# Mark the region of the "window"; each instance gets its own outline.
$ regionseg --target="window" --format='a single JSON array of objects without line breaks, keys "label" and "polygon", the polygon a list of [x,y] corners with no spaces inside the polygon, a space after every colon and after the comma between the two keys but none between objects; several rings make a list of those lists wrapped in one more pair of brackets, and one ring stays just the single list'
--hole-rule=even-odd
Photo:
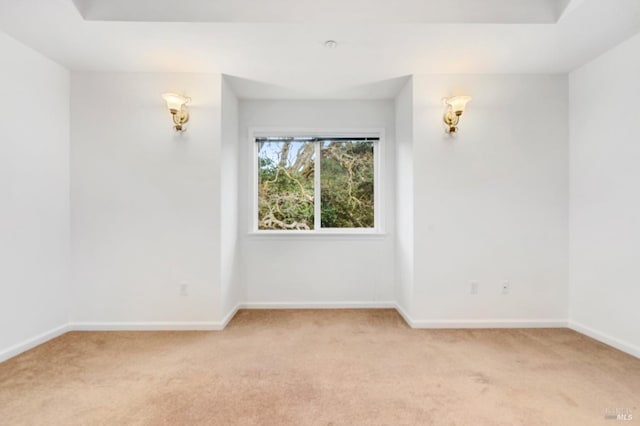
[{"label": "window", "polygon": [[379,135],[373,136],[348,136],[254,136],[256,165],[256,194],[255,231],[345,232],[352,231],[375,232],[378,228],[379,219],[378,215],[377,158]]}]

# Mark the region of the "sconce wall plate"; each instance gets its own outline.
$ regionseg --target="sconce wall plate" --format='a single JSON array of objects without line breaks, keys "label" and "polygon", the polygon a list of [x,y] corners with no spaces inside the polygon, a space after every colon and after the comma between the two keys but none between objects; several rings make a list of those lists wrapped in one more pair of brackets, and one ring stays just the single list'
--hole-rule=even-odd
[{"label": "sconce wall plate", "polygon": [[176,93],[165,93],[161,96],[165,101],[170,112],[174,123],[174,129],[177,131],[182,132],[186,130],[184,126],[189,120],[189,114],[186,106],[192,99]]},{"label": "sconce wall plate", "polygon": [[443,122],[447,125],[446,132],[454,134],[458,132],[458,125],[461,117],[466,107],[466,104],[473,99],[469,96],[455,96],[453,97],[443,99],[443,102],[446,106],[446,110],[443,117]]}]

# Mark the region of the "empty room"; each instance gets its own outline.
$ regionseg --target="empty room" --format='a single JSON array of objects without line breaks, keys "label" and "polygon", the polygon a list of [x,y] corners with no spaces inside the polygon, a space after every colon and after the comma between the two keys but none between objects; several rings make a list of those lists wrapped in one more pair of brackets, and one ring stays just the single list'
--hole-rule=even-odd
[{"label": "empty room", "polygon": [[640,0],[37,0],[0,0],[0,383],[0,425],[323,425],[406,425],[511,426],[640,424],[640,129]]}]

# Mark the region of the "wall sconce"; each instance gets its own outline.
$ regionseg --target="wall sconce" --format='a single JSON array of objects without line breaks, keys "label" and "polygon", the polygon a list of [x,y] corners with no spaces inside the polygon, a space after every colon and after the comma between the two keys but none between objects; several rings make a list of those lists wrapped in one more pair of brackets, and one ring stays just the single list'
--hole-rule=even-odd
[{"label": "wall sconce", "polygon": [[169,110],[172,115],[175,130],[181,132],[187,130],[183,127],[189,120],[189,114],[186,106],[191,100],[191,98],[183,96],[179,94],[171,93],[165,93],[161,95],[165,101]]},{"label": "wall sconce", "polygon": [[443,99],[443,103],[447,106],[444,115],[443,120],[447,126],[446,133],[456,133],[458,130],[458,126],[460,118],[464,111],[467,103],[473,99],[469,96],[453,96],[455,97],[447,98]]}]

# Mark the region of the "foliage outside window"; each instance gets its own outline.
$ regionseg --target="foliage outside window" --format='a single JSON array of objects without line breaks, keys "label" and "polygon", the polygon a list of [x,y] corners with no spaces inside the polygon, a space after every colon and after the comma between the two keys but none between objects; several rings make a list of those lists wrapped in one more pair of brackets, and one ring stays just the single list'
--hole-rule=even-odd
[{"label": "foliage outside window", "polygon": [[379,138],[364,137],[352,138],[288,137],[256,137],[258,168],[258,211],[257,230],[276,230],[311,231],[321,229],[375,229],[375,145]]}]

